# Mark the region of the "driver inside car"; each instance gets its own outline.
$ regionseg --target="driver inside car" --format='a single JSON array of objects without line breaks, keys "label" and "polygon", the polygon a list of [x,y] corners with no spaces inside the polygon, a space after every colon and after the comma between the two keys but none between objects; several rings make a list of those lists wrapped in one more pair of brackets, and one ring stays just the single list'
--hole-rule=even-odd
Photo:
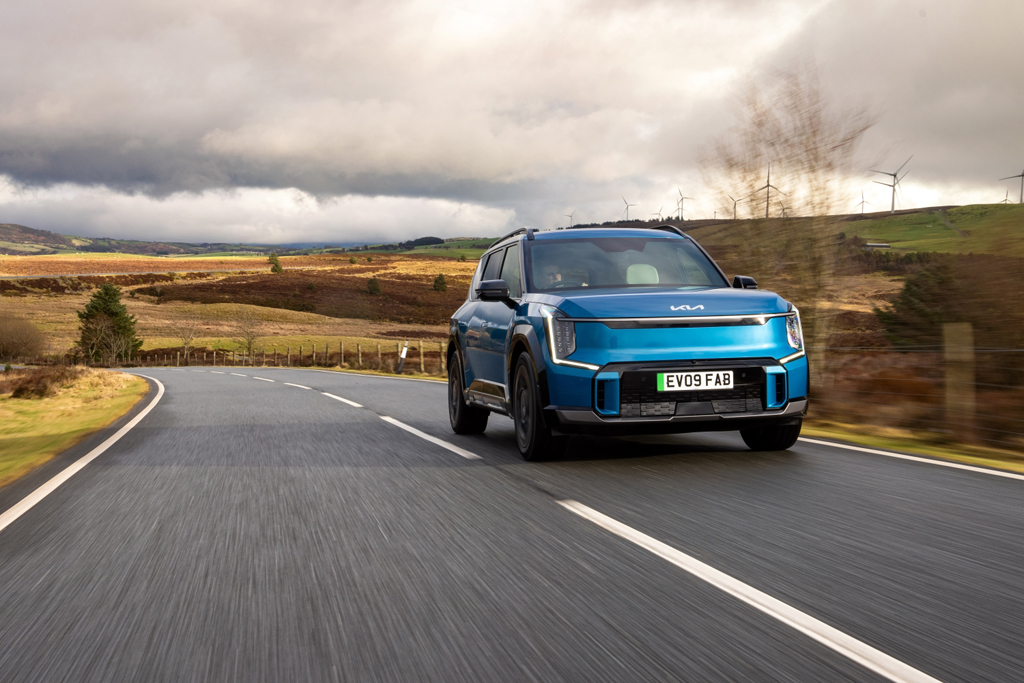
[{"label": "driver inside car", "polygon": [[541,279],[543,283],[543,288],[550,288],[555,286],[562,281],[562,275],[559,266],[551,262],[550,264],[544,265],[541,270]]}]

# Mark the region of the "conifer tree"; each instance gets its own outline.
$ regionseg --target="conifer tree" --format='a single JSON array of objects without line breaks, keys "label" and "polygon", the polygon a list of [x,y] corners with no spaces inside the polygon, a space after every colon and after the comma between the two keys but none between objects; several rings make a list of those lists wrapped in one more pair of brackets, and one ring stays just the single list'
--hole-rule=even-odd
[{"label": "conifer tree", "polygon": [[135,329],[136,317],[128,314],[126,306],[121,302],[121,289],[108,283],[95,292],[83,311],[78,312],[80,323],[80,335],[79,346],[83,354],[93,362],[104,361],[130,360],[142,346],[143,341],[136,336]]}]

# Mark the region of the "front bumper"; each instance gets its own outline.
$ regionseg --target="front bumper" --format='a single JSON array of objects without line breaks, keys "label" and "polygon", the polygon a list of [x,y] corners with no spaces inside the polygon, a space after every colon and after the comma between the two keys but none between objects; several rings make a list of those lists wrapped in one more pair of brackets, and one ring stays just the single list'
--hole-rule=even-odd
[{"label": "front bumper", "polygon": [[599,415],[592,410],[554,408],[551,412],[555,418],[551,428],[564,434],[589,434],[614,435],[676,433],[711,431],[732,431],[759,426],[795,424],[807,415],[808,398],[790,400],[782,410],[769,410],[720,414],[696,415],[680,415],[649,417],[608,417]]}]

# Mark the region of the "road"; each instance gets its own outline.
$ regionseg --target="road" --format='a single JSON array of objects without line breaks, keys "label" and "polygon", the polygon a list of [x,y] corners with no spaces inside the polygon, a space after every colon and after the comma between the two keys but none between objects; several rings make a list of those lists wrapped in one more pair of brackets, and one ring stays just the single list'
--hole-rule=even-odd
[{"label": "road", "polygon": [[[0,532],[0,681],[880,681],[885,680],[1024,681],[1023,480],[852,451],[804,441],[787,453],[746,452],[737,434],[574,440],[564,461],[535,464],[519,460],[509,419],[494,415],[484,436],[458,437],[447,426],[444,384],[294,369],[145,369],[166,388],[162,398],[132,430]],[[0,494],[0,512],[98,443],[100,437]],[[888,661],[906,676],[880,673]]]}]

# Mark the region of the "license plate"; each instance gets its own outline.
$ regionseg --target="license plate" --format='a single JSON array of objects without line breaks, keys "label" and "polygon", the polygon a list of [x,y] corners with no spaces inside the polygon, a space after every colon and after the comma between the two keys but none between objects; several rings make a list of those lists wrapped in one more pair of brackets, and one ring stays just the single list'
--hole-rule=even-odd
[{"label": "license plate", "polygon": [[734,388],[733,379],[733,371],[704,371],[700,372],[657,373],[657,391],[684,391],[730,389]]}]

